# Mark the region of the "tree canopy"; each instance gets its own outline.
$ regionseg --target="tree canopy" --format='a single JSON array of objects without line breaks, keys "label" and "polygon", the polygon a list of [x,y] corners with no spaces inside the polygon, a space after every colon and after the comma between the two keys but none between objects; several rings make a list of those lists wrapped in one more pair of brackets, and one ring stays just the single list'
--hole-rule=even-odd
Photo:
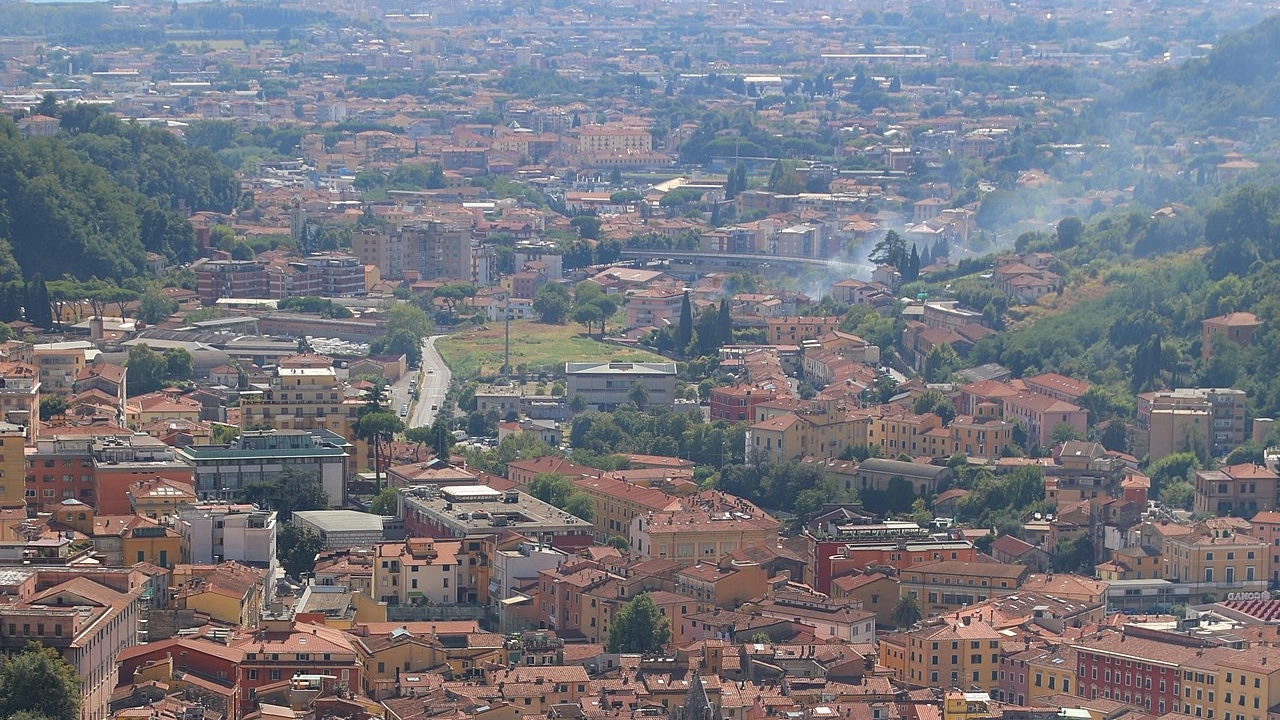
[{"label": "tree canopy", "polygon": [[668,619],[660,614],[656,605],[648,593],[643,593],[636,596],[618,611],[610,628],[608,640],[606,645],[608,652],[652,654],[661,651],[670,640],[671,631]]},{"label": "tree canopy", "polygon": [[82,701],[80,682],[74,668],[63,660],[56,650],[32,641],[20,652],[6,658],[0,668],[0,717],[11,718],[23,712],[54,720],[78,720]]}]

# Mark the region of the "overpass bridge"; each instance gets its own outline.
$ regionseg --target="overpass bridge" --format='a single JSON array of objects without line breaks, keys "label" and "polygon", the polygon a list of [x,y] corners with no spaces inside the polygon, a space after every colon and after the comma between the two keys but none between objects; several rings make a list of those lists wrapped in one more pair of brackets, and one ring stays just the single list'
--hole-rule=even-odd
[{"label": "overpass bridge", "polygon": [[851,275],[869,273],[868,266],[844,260],[807,257],[740,253],[713,253],[690,251],[678,251],[662,249],[648,249],[626,248],[621,251],[620,256],[623,260],[644,261],[667,261],[672,264],[690,265],[698,272],[722,269],[728,269],[768,275],[773,271],[777,273],[825,269],[847,273]]}]

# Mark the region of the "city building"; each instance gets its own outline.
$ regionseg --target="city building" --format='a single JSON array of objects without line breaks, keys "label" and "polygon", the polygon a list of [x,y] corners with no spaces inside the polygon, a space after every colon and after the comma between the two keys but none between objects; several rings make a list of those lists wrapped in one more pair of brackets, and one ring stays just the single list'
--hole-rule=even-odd
[{"label": "city building", "polygon": [[684,507],[679,510],[659,512],[635,517],[632,521],[630,535],[632,552],[642,557],[688,561],[716,562],[723,555],[747,547],[776,543],[781,525],[778,521],[744,500],[703,494],[683,501]]},{"label": "city building", "polygon": [[409,605],[422,604],[451,605],[457,603],[459,590],[466,586],[461,577],[468,572],[463,551],[463,541],[425,538],[410,538],[401,542],[377,544],[373,576],[373,590],[375,598],[390,605]]},{"label": "city building", "polygon": [[244,430],[233,444],[226,446],[204,445],[176,448],[176,455],[194,467],[195,490],[200,499],[231,501],[239,497],[246,486],[273,482],[283,472],[287,470],[316,475],[329,499],[330,507],[341,507],[345,504],[347,475],[351,446],[342,436],[328,429],[292,429]]},{"label": "city building", "polygon": [[1280,495],[1280,475],[1265,467],[1247,463],[1222,467],[1217,470],[1195,470],[1193,512],[1204,515],[1252,517],[1259,512],[1269,512],[1277,509],[1277,500]]},{"label": "city building", "polygon": [[974,688],[989,692],[998,691],[1002,651],[1005,636],[986,621],[963,615],[956,618],[946,618],[907,633],[886,636],[881,642],[881,663],[893,670],[896,679],[913,687],[957,687]]},{"label": "city building", "polygon": [[247,504],[204,503],[181,508],[176,526],[182,540],[182,563],[209,565],[233,561],[256,567],[274,567],[275,560],[277,517],[274,511],[262,510]]},{"label": "city building", "polygon": [[1252,528],[1248,521],[1238,518],[1213,518],[1196,524],[1191,533],[1165,536],[1161,550],[1162,562],[1161,578],[1187,586],[1192,593],[1255,592],[1266,590],[1268,584],[1265,572],[1268,553],[1273,550],[1261,540],[1250,535]]},{"label": "city building", "polygon": [[38,434],[41,385],[39,368],[29,363],[15,362],[0,362],[0,422],[6,423],[29,429],[28,444],[34,444]]},{"label": "city building", "polygon": [[175,449],[152,437],[117,428],[104,427],[76,428],[51,429],[36,441],[36,447],[26,456],[25,493],[28,504],[49,512],[64,500],[74,498],[94,507],[103,515],[123,515],[133,513],[128,495],[130,488],[139,481],[160,478],[188,486],[192,484],[193,468],[175,454]]},{"label": "city building", "polygon": [[447,539],[457,538],[478,539],[514,532],[541,543],[563,549],[575,549],[591,545],[593,532],[592,524],[520,491],[500,491],[484,485],[451,485],[437,488],[430,486],[402,489],[400,495],[401,512],[408,536]]},{"label": "city building", "polygon": [[382,516],[351,510],[311,510],[293,512],[293,521],[300,527],[314,532],[323,541],[325,550],[332,550],[356,547],[370,547],[379,543],[384,539],[384,525]]},{"label": "city building", "polygon": [[1246,410],[1247,392],[1230,388],[1181,388],[1172,390],[1142,393],[1137,396],[1137,424],[1139,432],[1135,434],[1135,453],[1145,451],[1151,463],[1175,452],[1191,451],[1223,456],[1246,441]]},{"label": "city building", "polygon": [[1218,342],[1229,341],[1241,347],[1248,347],[1252,342],[1255,334],[1262,323],[1254,314],[1246,312],[1232,312],[1219,316],[1202,320],[1201,357],[1205,361],[1211,358]]},{"label": "city building", "polygon": [[675,402],[676,362],[650,363],[613,362],[600,363],[566,362],[567,397],[581,396],[589,408],[605,412],[614,410],[620,405],[633,401],[636,387],[643,387],[646,397],[644,404],[651,406],[670,406]]},{"label": "city building", "polygon": [[111,695],[116,683],[116,657],[121,651],[136,645],[145,638],[140,635],[140,623],[157,589],[146,572],[136,569],[78,569],[29,571],[19,595],[0,607],[0,650],[9,655],[22,651],[29,642],[36,641],[57,651],[77,674],[81,689],[81,720],[104,720],[108,717]]},{"label": "city building", "polygon": [[925,617],[957,610],[992,598],[1010,595],[1016,592],[1024,579],[1030,574],[1031,569],[1021,565],[1008,565],[996,562],[942,560],[902,570],[900,577],[902,594],[915,598]]}]

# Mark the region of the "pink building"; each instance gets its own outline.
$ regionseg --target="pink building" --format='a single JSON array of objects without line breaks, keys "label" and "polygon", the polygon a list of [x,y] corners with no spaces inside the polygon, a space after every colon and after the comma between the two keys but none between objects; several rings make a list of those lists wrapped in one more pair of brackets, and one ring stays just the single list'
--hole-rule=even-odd
[{"label": "pink building", "polygon": [[627,326],[631,328],[642,327],[663,327],[678,324],[683,295],[682,291],[674,289],[641,289],[628,294],[625,305],[627,316]]},{"label": "pink building", "polygon": [[1027,393],[1003,398],[1004,411],[1003,416],[1005,420],[1022,425],[1027,434],[1028,442],[1046,448],[1053,444],[1054,429],[1060,423],[1065,423],[1074,429],[1080,437],[1084,437],[1087,430],[1087,411],[1071,403],[1035,393]]}]

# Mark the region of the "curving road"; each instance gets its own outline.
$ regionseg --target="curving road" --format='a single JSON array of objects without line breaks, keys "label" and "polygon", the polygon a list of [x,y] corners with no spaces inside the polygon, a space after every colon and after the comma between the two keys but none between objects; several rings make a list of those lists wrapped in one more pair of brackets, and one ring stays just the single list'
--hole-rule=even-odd
[{"label": "curving road", "polygon": [[451,375],[449,369],[435,347],[435,342],[441,335],[427,337],[423,342],[421,368],[416,374],[419,397],[412,407],[410,415],[406,423],[406,427],[430,426],[439,412],[439,406],[443,403],[450,383]]}]

